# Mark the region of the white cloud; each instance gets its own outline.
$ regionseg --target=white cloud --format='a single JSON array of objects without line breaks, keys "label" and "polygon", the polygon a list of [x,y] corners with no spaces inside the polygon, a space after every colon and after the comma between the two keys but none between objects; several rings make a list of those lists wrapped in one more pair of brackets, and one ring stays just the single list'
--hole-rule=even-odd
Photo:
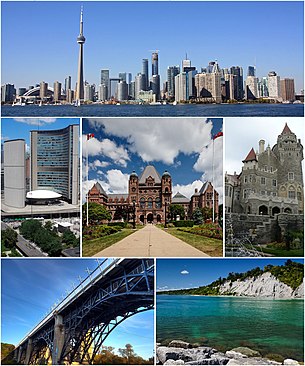
[{"label": "white cloud", "polygon": [[85,181],[83,181],[82,191],[83,195],[83,203],[86,199],[86,195],[87,193],[97,181],[99,182],[107,194],[111,193],[122,194],[126,194],[128,191],[128,186],[129,174],[125,174],[121,171],[117,169],[112,169],[101,173],[101,179],[96,180],[96,179]]},{"label": "white cloud", "polygon": [[[194,166],[195,171],[204,173],[201,177],[202,181],[210,181],[214,186],[216,190],[219,194],[219,203],[223,202],[222,201],[223,187],[223,137],[219,137],[205,147],[200,154]],[[214,164],[214,169],[212,168]]]},{"label": "white cloud", "polygon": [[172,186],[173,196],[178,192],[189,198],[195,193],[195,189],[197,188],[199,192],[203,184],[203,182],[199,180],[195,180],[195,181],[191,183],[186,185],[181,185],[179,184]]},{"label": "white cloud", "polygon": [[88,141],[86,135],[82,135],[83,156],[85,157],[88,152],[88,156],[99,156],[97,155],[105,156],[113,160],[117,164],[121,166],[126,167],[127,163],[130,159],[127,150],[122,146],[118,146],[115,142],[108,139],[102,139],[101,141],[94,137]]},{"label": "white cloud", "polygon": [[187,275],[190,273],[186,270],[182,270],[180,273],[183,275]]},{"label": "white cloud", "polygon": [[50,124],[56,122],[56,118],[14,118],[15,123],[16,122],[23,123],[30,125],[42,126],[48,124]]},{"label": "white cloud", "polygon": [[174,164],[174,160],[180,152],[189,155],[193,153],[199,153],[205,145],[209,143],[211,139],[212,122],[201,118],[116,118],[114,124],[114,120],[110,118],[103,118],[99,119],[89,119],[90,127],[96,130],[103,129],[105,134],[113,135],[127,139],[128,145],[128,149],[132,152],[138,154],[144,162],[162,161],[166,164]]},{"label": "white cloud", "polygon": [[105,161],[101,161],[97,159],[94,161],[89,163],[89,169],[96,171],[99,168],[104,168],[110,165],[110,163]]},{"label": "white cloud", "polygon": [[225,169],[229,174],[233,174],[234,171],[240,174],[243,163],[241,162],[243,161],[253,146],[255,151],[258,150],[259,142],[261,139],[265,140],[265,148],[270,144],[271,148],[276,144],[277,138],[281,133],[284,127],[286,122],[293,133],[295,133],[297,137],[301,139],[301,143],[304,144],[304,117],[274,117],[260,118],[252,117],[244,118],[225,118],[225,128],[224,132],[225,138]]}]

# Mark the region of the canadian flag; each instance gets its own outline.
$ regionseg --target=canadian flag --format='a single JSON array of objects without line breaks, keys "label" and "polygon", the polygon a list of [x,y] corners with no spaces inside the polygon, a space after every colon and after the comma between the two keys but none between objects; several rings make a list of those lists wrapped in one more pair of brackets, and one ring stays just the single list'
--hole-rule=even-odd
[{"label": "canadian flag", "polygon": [[87,133],[87,140],[91,140],[89,139],[94,138],[94,134],[93,133],[89,133],[88,135]]},{"label": "canadian flag", "polygon": [[223,136],[223,132],[219,132],[213,136],[213,140],[214,140],[219,137]]}]

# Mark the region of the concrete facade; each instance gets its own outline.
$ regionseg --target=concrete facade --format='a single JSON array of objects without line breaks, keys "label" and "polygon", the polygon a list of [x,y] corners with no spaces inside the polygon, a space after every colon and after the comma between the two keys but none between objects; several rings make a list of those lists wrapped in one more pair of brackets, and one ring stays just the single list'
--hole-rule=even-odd
[{"label": "concrete facade", "polygon": [[4,142],[4,204],[11,207],[18,208],[25,208],[26,186],[26,168],[25,145],[25,140],[20,139],[18,140],[10,140]]}]

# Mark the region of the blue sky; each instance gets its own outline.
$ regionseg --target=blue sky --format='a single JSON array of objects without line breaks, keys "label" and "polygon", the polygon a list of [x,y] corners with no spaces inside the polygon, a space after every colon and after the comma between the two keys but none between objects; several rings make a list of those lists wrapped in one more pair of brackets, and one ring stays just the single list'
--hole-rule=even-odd
[{"label": "blue sky", "polygon": [[[96,260],[92,259],[11,259],[7,260],[3,259],[1,262],[2,266],[1,274],[2,282],[2,314],[2,342],[17,344],[42,318],[54,303],[64,294],[66,290],[72,290],[72,283],[79,284],[78,276],[84,278],[87,276],[86,269],[94,270],[97,266]],[[121,325],[117,327],[105,341],[104,345],[115,347],[115,349],[124,348],[126,343],[132,344],[136,353],[146,358],[153,356],[154,340],[153,332],[154,330],[154,320],[153,311],[147,311],[136,315],[124,321]]]},{"label": "blue sky", "polygon": [[64,128],[72,124],[79,124],[80,120],[77,118],[1,118],[1,142],[12,139],[25,139],[27,145],[30,146],[30,131],[35,130],[54,130]]},{"label": "blue sky", "polygon": [[[245,272],[253,268],[258,267],[262,268],[268,264],[277,265],[283,265],[287,259],[157,259],[157,289],[164,289],[162,290],[172,289],[191,288],[210,284],[212,282],[220,277],[226,277],[229,272]],[[293,259],[294,262],[305,263],[300,259]]]},{"label": "blue sky", "polygon": [[[129,175],[134,169],[139,176],[147,165],[154,165],[161,176],[166,169],[172,176],[174,194],[178,191],[190,198],[196,188],[200,189],[206,180],[212,181],[213,177],[212,165],[213,149],[212,136],[222,130],[222,119],[218,118],[207,119],[203,118],[109,118],[92,118],[83,120],[83,198],[87,190],[91,188],[95,181],[99,181],[107,193],[128,193],[128,181]],[[214,148],[214,180],[217,191],[222,195],[222,138],[216,138]],[[86,149],[88,149],[89,163],[89,180],[86,182]],[[87,133],[94,133],[94,138],[87,141],[86,137]]]},{"label": "blue sky", "polygon": [[[148,58],[151,73],[150,50],[159,49],[159,66],[161,77],[165,80],[167,66],[180,64],[186,52],[193,65],[199,69],[206,66],[208,62],[217,59],[221,67],[242,66],[245,73],[248,66],[256,64],[258,77],[266,76],[269,71],[275,71],[282,77],[295,77],[297,93],[303,88],[303,33],[303,2],[287,1],[235,1],[196,2],[186,1],[170,2],[166,1],[124,2],[84,2],[84,34],[86,38],[84,55],[85,77],[89,82],[99,84],[101,68],[109,68],[113,77],[117,76],[119,72],[130,72],[134,75],[141,71],[141,62],[143,58]],[[72,85],[75,85],[77,68],[78,46],[76,41],[79,31],[79,16],[81,2],[46,2],[17,2],[3,1],[2,6],[2,83],[14,83],[18,88],[36,84],[43,80],[52,84],[57,80],[63,82],[66,76],[72,75]]]}]

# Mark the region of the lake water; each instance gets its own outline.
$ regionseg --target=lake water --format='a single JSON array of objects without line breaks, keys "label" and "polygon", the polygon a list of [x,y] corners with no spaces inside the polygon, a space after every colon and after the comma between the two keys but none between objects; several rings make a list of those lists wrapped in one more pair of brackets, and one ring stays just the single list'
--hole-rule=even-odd
[{"label": "lake water", "polygon": [[303,361],[304,300],[275,300],[252,298],[220,297],[157,295],[157,342],[165,342],[175,339],[183,340],[193,343],[203,343],[221,351],[225,351],[240,346],[246,346],[259,351],[264,355],[271,353],[279,354],[286,358],[291,358]]},{"label": "lake water", "polygon": [[2,116],[15,117],[44,117],[48,116],[53,117],[74,116],[87,117],[115,117],[124,116],[128,117],[139,116],[153,116],[166,117],[170,116],[174,117],[179,116],[199,117],[234,116],[262,116],[266,117],[277,116],[285,116],[289,117],[298,116],[304,116],[304,104],[223,104],[219,105],[213,104],[204,105],[163,105],[159,106],[141,105],[83,105],[79,107],[75,107],[70,105],[45,105],[40,107],[36,105],[20,106],[2,106]]}]

